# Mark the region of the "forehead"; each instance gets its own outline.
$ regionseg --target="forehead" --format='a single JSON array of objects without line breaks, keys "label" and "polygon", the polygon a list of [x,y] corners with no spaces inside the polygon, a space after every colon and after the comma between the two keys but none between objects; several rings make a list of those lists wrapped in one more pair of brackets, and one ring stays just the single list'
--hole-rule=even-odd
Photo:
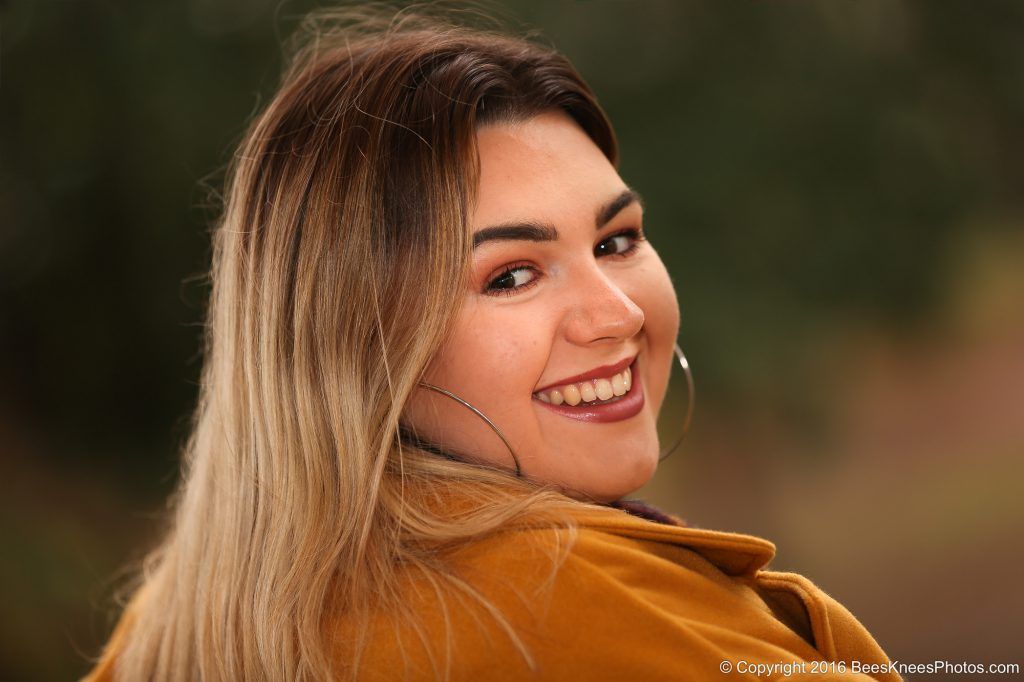
[{"label": "forehead", "polygon": [[511,219],[534,219],[548,217],[553,220],[583,210],[590,216],[594,208],[625,187],[617,172],[597,146],[569,116],[560,112],[546,112],[523,122],[488,125],[477,132],[477,140],[480,165],[479,183],[473,217],[474,228]]}]

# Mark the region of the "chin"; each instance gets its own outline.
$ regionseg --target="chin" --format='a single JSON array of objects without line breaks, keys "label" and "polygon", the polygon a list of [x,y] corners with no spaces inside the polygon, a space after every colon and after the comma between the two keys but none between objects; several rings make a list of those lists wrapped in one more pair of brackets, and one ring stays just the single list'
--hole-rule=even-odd
[{"label": "chin", "polygon": [[592,498],[600,502],[613,502],[631,494],[648,483],[653,477],[658,465],[658,453],[656,449],[653,453],[645,453],[628,462],[622,462],[623,466],[619,468],[618,474],[613,478],[596,483],[587,491]]}]

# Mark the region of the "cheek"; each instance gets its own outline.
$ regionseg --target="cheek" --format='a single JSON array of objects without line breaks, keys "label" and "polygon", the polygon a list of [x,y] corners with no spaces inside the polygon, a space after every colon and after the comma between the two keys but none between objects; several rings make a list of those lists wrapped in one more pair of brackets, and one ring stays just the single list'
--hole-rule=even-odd
[{"label": "cheek", "polygon": [[648,306],[653,317],[651,325],[652,329],[656,329],[659,336],[666,336],[673,344],[677,338],[680,322],[680,314],[677,296],[673,285],[666,269],[659,257],[652,266],[649,281],[646,288],[649,298]]},{"label": "cheek", "polygon": [[453,334],[438,357],[435,369],[438,375],[453,385],[461,387],[477,396],[530,396],[544,365],[543,350],[535,324],[523,324],[522,313],[493,312],[489,311],[460,319]]},{"label": "cheek", "polygon": [[[532,415],[532,393],[546,365],[550,344],[549,328],[542,316],[530,311],[528,324],[524,324],[524,312],[515,305],[504,308],[471,310],[460,315],[451,336],[428,368],[425,378],[428,382],[453,392],[479,409],[501,427],[506,436],[520,432]],[[464,407],[428,392],[420,391],[409,412],[412,416],[430,414],[428,428],[444,440],[458,444],[468,451],[488,445],[491,439],[481,419]],[[430,402],[431,410],[416,409],[417,400]],[[497,448],[497,455],[503,456],[503,448]]]},{"label": "cheek", "polygon": [[649,355],[649,362],[647,375],[649,396],[654,402],[654,407],[659,409],[666,392],[674,361],[674,348],[678,335],[680,323],[680,315],[677,297],[669,275],[660,258],[654,256],[647,267],[643,268],[641,280],[635,283],[638,295],[635,301],[643,309],[645,317],[645,332]]}]

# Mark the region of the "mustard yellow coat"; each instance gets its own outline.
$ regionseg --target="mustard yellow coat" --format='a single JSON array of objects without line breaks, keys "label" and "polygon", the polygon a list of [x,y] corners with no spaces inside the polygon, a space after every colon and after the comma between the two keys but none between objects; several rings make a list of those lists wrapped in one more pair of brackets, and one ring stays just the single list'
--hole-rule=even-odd
[{"label": "mustard yellow coat", "polygon": [[[658,512],[637,507],[631,512],[610,508],[606,511],[579,510],[577,540],[558,571],[553,573],[550,555],[542,548],[556,539],[556,530],[514,528],[459,550],[453,558],[460,574],[507,616],[533,658],[531,667],[502,628],[469,600],[448,600],[447,618],[451,629],[451,681],[573,680],[786,680],[790,682],[833,680],[902,680],[895,672],[884,671],[890,660],[869,633],[848,610],[799,574],[765,570],[776,551],[772,542],[753,536],[688,527],[672,516],[654,520]],[[409,602],[422,614],[433,657],[415,634],[398,630],[383,614],[369,632],[369,646],[363,657],[360,680],[432,680],[444,666],[444,615],[428,586],[408,583]],[[123,621],[89,680],[108,680],[120,638],[127,636]],[[337,627],[345,641],[345,625]]]}]

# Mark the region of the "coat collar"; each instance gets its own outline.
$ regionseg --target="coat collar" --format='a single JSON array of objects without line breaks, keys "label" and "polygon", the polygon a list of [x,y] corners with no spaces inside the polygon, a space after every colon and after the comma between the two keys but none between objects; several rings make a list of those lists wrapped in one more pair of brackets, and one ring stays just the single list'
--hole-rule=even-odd
[{"label": "coat collar", "polygon": [[[609,504],[572,504],[570,515],[580,526],[623,536],[668,543],[688,548],[698,553],[729,576],[753,576],[775,557],[776,546],[766,539],[744,534],[703,529],[692,526],[639,500],[620,500]],[[462,483],[453,483],[442,488],[434,487],[422,501],[439,511],[443,508],[455,513],[465,513],[473,510],[474,500],[467,496]],[[424,491],[408,490],[409,495],[423,495]]]},{"label": "coat collar", "polygon": [[752,576],[774,558],[776,551],[774,543],[759,537],[737,533],[702,529],[687,525],[683,521],[665,514],[648,505],[634,501],[618,502],[604,510],[595,510],[591,507],[582,507],[573,514],[581,526],[626,537],[632,537],[668,543],[686,547],[700,554],[726,574],[732,576]]}]

